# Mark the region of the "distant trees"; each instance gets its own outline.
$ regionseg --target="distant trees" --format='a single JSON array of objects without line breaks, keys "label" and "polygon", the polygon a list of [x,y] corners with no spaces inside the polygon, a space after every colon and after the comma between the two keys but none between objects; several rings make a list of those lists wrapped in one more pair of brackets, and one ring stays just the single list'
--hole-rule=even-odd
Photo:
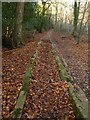
[{"label": "distant trees", "polygon": [[5,46],[11,48],[13,47],[12,43],[13,45],[12,37],[13,39],[13,33],[15,24],[16,18],[15,16],[17,3],[15,2],[7,3],[9,2],[3,2],[2,5],[2,42],[3,46]]},{"label": "distant trees", "polygon": [[47,30],[52,27],[53,24],[52,23],[50,20],[50,16],[51,14],[49,10],[49,8],[51,4],[47,2],[49,1],[48,0],[44,2],[43,0],[41,2],[41,4],[37,3],[38,2],[25,3],[25,7],[24,20],[25,24],[24,25],[26,29],[32,31],[30,30],[34,29],[39,32],[41,33],[42,32]]},{"label": "distant trees", "polygon": [[85,2],[83,13],[81,19],[81,21],[79,25],[79,28],[77,36],[77,43],[79,43],[80,42],[81,34],[84,29],[85,28],[88,21],[88,18],[85,24],[85,26],[82,31],[83,22],[85,17],[85,14],[87,10],[87,2]]},{"label": "distant trees", "polygon": [[79,44],[82,34],[88,22],[87,13],[86,14],[87,10],[88,7],[87,4],[88,3],[87,0],[84,2],[86,3],[81,4],[80,0],[78,3],[76,0],[75,0],[74,7],[74,21],[73,19],[74,23],[73,21],[73,27],[74,27],[72,35],[75,37],[77,44]]},{"label": "distant trees", "polygon": [[[39,32],[42,32],[43,24],[44,24],[44,20],[43,20],[45,16],[46,11],[48,10],[51,4],[49,3],[47,4],[48,1],[44,2],[45,1],[41,0],[42,2],[42,7],[41,18],[41,22]],[[46,6],[47,5],[49,6]]]},{"label": "distant trees", "polygon": [[[50,0],[45,0],[47,1],[41,0],[41,4],[40,4],[36,2],[12,2],[2,3],[2,23],[3,41],[2,41],[4,46],[7,42],[7,46],[18,47],[23,44],[23,36],[24,38],[27,36],[35,30],[35,31],[42,32],[47,30],[53,27],[54,24],[54,29],[55,29],[61,33],[64,32],[69,32],[69,33],[73,32],[73,36],[76,38],[77,42],[78,43],[79,43],[82,32],[85,28],[84,26],[86,26],[88,21],[88,18],[86,21],[86,17],[85,17],[87,9],[87,3],[77,2],[77,0],[75,0],[74,5],[71,5],[69,8],[68,4],[67,4],[62,1],[56,0],[53,2]],[[84,5],[83,7],[81,6]],[[53,12],[53,16],[52,14]],[[82,12],[84,13],[81,13]]]},{"label": "distant trees", "polygon": [[74,5],[74,7],[72,7],[74,12],[73,13],[73,18],[72,16],[73,24],[73,30],[72,35],[74,36],[77,43],[78,45],[80,41],[83,34],[84,30],[85,31],[85,33],[86,33],[87,30],[86,31],[85,30],[86,29],[88,29],[87,28],[88,20],[88,13],[87,8],[88,10],[88,6],[87,2],[88,4],[87,0],[83,3],[81,1],[77,2],[77,0],[75,0]]},{"label": "distant trees", "polygon": [[24,36],[24,39],[27,34],[29,35],[29,32],[33,33],[31,31],[35,30],[39,32],[43,32],[41,31],[49,29],[53,25],[50,20],[50,14],[49,10],[50,4],[47,3],[49,2],[43,2],[42,0],[42,5],[41,5],[36,2],[10,2],[2,3],[2,21],[3,37],[3,45],[7,46],[11,48],[15,47],[19,47],[22,43],[23,45],[23,41],[22,40]]},{"label": "distant trees", "polygon": [[12,3],[3,3],[2,6],[2,10],[3,8],[2,13],[2,25],[3,39],[2,43],[7,47],[13,48],[18,47],[19,47],[22,42],[22,28],[23,20],[24,6],[24,2],[16,2],[18,3],[14,2],[16,3],[10,2]]},{"label": "distant trees", "polygon": [[75,0],[74,3],[75,4],[68,4],[68,3],[66,4],[65,2],[57,0],[54,1],[56,2],[52,2],[52,6],[55,8],[53,8],[54,12],[53,11],[54,15],[52,18],[54,23],[54,27],[55,31],[60,32],[58,33],[62,34],[62,32],[72,34],[74,37],[77,43],[79,43],[84,32],[84,34],[87,34],[87,29],[88,19],[87,4],[88,3],[87,0],[85,0],[85,2],[80,1],[82,0]]},{"label": "distant trees", "polygon": [[55,10],[56,11],[55,18],[55,24],[57,24],[57,19],[58,9],[58,5],[56,1]]},{"label": "distant trees", "polygon": [[42,1],[42,8],[41,17],[40,15],[41,20],[39,32],[42,32],[43,23],[43,19],[45,14],[45,10],[46,2],[43,2],[43,0]]}]

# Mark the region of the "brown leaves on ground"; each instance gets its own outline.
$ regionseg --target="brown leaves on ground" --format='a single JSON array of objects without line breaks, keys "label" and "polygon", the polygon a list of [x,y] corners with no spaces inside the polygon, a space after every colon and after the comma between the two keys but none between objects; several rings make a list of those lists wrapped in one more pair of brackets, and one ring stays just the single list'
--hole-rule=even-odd
[{"label": "brown leaves on ground", "polygon": [[90,97],[88,93],[89,86],[88,83],[89,70],[88,67],[88,40],[87,36],[82,36],[82,38],[80,44],[76,44],[76,43],[75,39],[71,36],[66,34],[60,35],[52,31],[52,33],[51,38],[56,45],[57,48],[59,52],[59,55],[64,57],[65,60],[68,66],[67,67],[67,68],[70,72],[74,79],[73,83],[75,87],[76,88],[78,84],[85,93],[88,99],[90,99]]},{"label": "brown leaves on ground", "polygon": [[27,69],[31,62],[31,58],[33,55],[35,51],[36,45],[37,47],[37,42],[42,39],[42,44],[38,48],[39,52],[38,57],[35,62],[34,68],[32,81],[30,84],[28,93],[23,110],[22,117],[26,119],[31,118],[31,119],[36,118],[42,119],[43,118],[49,118],[53,120],[55,118],[59,119],[60,120],[71,120],[75,118],[74,112],[73,111],[72,104],[70,99],[68,86],[66,82],[62,81],[59,80],[61,80],[59,74],[57,65],[54,57],[51,51],[51,44],[47,41],[43,40],[42,38],[46,33],[42,34],[38,34],[37,36],[35,36],[36,41],[34,41],[27,43],[24,47],[15,49],[14,50],[4,51],[3,52],[3,62],[2,60],[3,66],[3,75],[2,73],[3,79],[3,117],[6,118],[10,118],[13,110],[15,106],[21,87],[22,87],[24,75]]},{"label": "brown leaves on ground", "polygon": [[25,46],[24,47],[12,50],[3,52],[2,58],[3,56],[2,63],[2,74],[3,72],[2,76],[3,98],[3,116],[4,118],[8,118],[11,114],[13,110],[16,103],[17,97],[18,99],[19,92],[22,86],[24,75],[27,69],[30,64],[31,60],[31,58],[33,55],[35,51],[36,45],[37,47],[37,42],[31,42],[29,43]]},{"label": "brown leaves on ground", "polygon": [[31,119],[29,118],[33,119],[37,118],[42,119],[40,118],[45,119],[43,118],[49,119],[47,118],[53,119],[55,118],[61,120],[65,120],[67,117],[67,120],[72,120],[76,117],[74,115],[72,106],[69,94],[67,83],[65,82],[59,81],[61,82],[55,82],[47,84],[41,85],[40,82],[32,81],[32,83],[31,83],[27,99],[25,103],[25,104],[22,117],[23,118],[27,119],[27,118]]},{"label": "brown leaves on ground", "polygon": [[37,60],[36,58],[33,74],[33,79],[31,83],[30,84],[28,94],[24,107],[23,111],[22,118],[29,119],[36,119],[34,118],[45,119],[43,118],[47,119],[49,118],[53,120],[54,119],[65,120],[65,119],[69,120],[73,120],[75,118],[71,102],[70,98],[69,93],[68,87],[66,82],[60,80],[59,74],[56,62],[54,57],[51,51],[51,46],[49,43],[43,42],[40,47],[39,50],[39,54]]}]

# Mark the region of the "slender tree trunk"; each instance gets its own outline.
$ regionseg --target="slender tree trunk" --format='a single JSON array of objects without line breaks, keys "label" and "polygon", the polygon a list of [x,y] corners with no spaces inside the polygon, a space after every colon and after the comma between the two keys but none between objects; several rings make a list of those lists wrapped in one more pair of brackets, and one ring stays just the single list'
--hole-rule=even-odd
[{"label": "slender tree trunk", "polygon": [[39,32],[41,33],[42,32],[43,22],[43,18],[45,14],[45,6],[46,2],[42,2],[43,7],[42,12],[41,19],[41,23]]},{"label": "slender tree trunk", "polygon": [[56,8],[55,12],[56,10],[55,19],[55,24],[57,24],[57,19],[58,9],[57,2],[56,5],[55,10]]},{"label": "slender tree trunk", "polygon": [[23,20],[24,8],[24,2],[19,2],[17,3],[16,14],[16,21],[14,30],[14,34],[13,45],[15,47],[19,47],[22,43],[22,24]]},{"label": "slender tree trunk", "polygon": [[83,14],[80,25],[79,32],[77,38],[77,43],[81,42],[80,41],[82,29],[83,22],[85,15],[86,11],[86,7],[87,3],[86,1],[84,10]]},{"label": "slender tree trunk", "polygon": [[51,4],[50,3],[46,9],[46,3],[48,0],[45,2],[43,1],[45,0],[41,0],[42,2],[42,7],[43,5],[41,18],[41,23],[39,31],[41,33],[42,32],[43,24],[43,19],[45,15],[45,13],[49,8]]},{"label": "slender tree trunk", "polygon": [[77,29],[78,19],[79,15],[80,3],[81,2],[78,2],[75,0],[74,7],[74,26],[73,33],[72,33],[74,37],[76,37]]}]

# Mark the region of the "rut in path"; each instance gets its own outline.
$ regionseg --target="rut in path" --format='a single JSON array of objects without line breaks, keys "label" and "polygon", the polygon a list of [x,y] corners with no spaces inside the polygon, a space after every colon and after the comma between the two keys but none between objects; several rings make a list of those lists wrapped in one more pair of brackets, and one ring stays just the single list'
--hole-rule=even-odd
[{"label": "rut in path", "polygon": [[72,119],[75,117],[72,106],[69,94],[69,91],[67,83],[65,81],[61,81],[59,74],[57,65],[54,57],[51,50],[52,50],[51,44],[49,42],[45,42],[45,36],[44,38],[44,42],[42,38],[42,42],[38,50],[39,51],[38,56],[37,60],[36,58],[33,74],[33,78],[29,86],[29,90],[28,93],[23,110],[22,114],[22,118],[28,119],[29,118],[33,119],[38,118],[40,119],[44,118],[48,119],[47,118],[53,119],[52,120],[56,118],[60,120],[67,119]]}]

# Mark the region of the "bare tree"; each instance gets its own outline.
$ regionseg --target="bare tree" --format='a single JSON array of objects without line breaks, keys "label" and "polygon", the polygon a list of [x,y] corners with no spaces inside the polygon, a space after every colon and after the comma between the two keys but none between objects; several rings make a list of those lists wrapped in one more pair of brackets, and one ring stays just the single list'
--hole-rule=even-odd
[{"label": "bare tree", "polygon": [[[84,10],[83,13],[82,18],[80,24],[80,26],[77,38],[77,43],[81,42],[80,41],[82,28],[83,23],[85,15],[87,8],[87,2],[85,2]],[[87,20],[85,24],[87,24],[88,20]],[[83,28],[83,30],[84,30],[84,29]]]}]

